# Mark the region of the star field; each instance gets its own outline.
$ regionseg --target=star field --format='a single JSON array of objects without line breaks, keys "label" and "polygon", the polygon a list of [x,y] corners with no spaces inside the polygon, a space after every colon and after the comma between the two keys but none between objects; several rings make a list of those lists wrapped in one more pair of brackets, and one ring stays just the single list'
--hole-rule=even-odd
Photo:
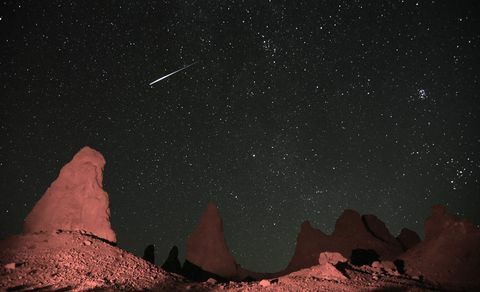
[{"label": "star field", "polygon": [[[479,4],[475,1],[279,1],[121,1],[82,3],[66,1],[9,1],[0,3],[1,78],[0,221],[0,237],[21,232],[22,221],[63,167],[82,146],[89,145],[105,156],[104,188],[110,195],[111,221],[121,247],[140,256],[147,244],[155,243],[158,264],[162,263],[172,245],[178,245],[183,258],[186,239],[209,201],[216,203],[222,214],[227,242],[238,263],[251,270],[276,271],[285,267],[293,254],[297,234],[304,219],[325,232],[332,232],[336,218],[347,208],[378,216],[396,236],[403,226],[423,233],[423,223],[433,204],[445,204],[450,211],[480,224],[480,134],[479,127],[480,57]],[[152,81],[196,61],[194,65],[149,87]]]}]

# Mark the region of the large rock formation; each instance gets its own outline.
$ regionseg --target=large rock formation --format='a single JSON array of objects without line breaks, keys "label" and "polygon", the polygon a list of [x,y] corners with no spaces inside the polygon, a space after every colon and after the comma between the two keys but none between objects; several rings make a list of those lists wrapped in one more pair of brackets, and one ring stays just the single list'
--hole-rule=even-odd
[{"label": "large rock formation", "polygon": [[59,176],[51,185],[26,218],[23,227],[24,233],[29,233],[45,231],[68,230],[74,231],[76,230],[83,231],[113,243],[116,243],[116,236],[110,225],[110,215],[108,194],[102,189],[103,174],[103,170],[105,163],[105,159],[100,153],[89,147],[84,147],[74,156],[72,160],[61,169]]},{"label": "large rock formation", "polygon": [[407,228],[403,228],[400,233],[397,237],[398,242],[402,245],[402,247],[405,251],[413,247],[419,243],[421,242],[421,240],[419,236],[416,232],[411,230]]},{"label": "large rock formation", "polygon": [[223,224],[218,210],[214,204],[209,203],[198,224],[195,230],[187,239],[187,244],[186,261],[198,267],[207,272],[215,274],[227,279],[234,279],[238,276],[237,265],[234,258],[231,254],[224,239]]},{"label": "large rock formation", "polygon": [[353,250],[358,249],[373,250],[379,255],[382,260],[392,260],[402,253],[403,249],[401,245],[390,233],[383,222],[373,215],[368,215],[362,216],[358,213],[352,210],[345,210],[336,222],[335,229],[332,235],[328,235],[319,230],[314,229],[307,220],[303,223],[299,234],[297,238],[297,243],[294,255],[291,260],[285,271],[290,272],[317,265],[320,252],[339,252],[348,259],[351,255]]},{"label": "large rock formation", "polygon": [[405,261],[406,273],[418,271],[428,279],[444,284],[473,291],[480,291],[480,281],[477,279],[480,274],[480,230],[469,221],[461,219],[456,216],[447,213],[445,207],[437,205],[432,208],[432,215],[427,220],[425,224],[425,240],[412,248],[400,257]]}]

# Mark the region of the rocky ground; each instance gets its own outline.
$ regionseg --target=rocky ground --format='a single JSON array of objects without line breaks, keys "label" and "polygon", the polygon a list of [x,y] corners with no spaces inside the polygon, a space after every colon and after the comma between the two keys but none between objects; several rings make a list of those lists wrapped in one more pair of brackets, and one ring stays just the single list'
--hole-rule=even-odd
[{"label": "rocky ground", "polygon": [[13,236],[0,243],[0,258],[2,265],[0,277],[0,290],[27,290],[31,289],[50,290],[84,290],[98,288],[108,288],[126,290],[134,290],[151,289],[156,286],[160,288],[168,289],[174,287],[181,287],[186,281],[181,277],[170,274],[151,264],[121,249],[94,237],[74,232],[59,232],[50,234],[44,233]]},{"label": "rocky ground", "polygon": [[371,267],[354,267],[346,263],[340,270],[329,264],[320,265],[298,271],[283,277],[261,281],[220,283],[212,279],[202,283],[191,282],[183,277],[165,272],[160,268],[145,261],[121,249],[89,235],[73,232],[54,232],[12,236],[6,240],[0,242],[0,259],[2,266],[0,273],[0,290],[23,291],[36,289],[48,291],[55,290],[115,290],[216,291],[222,290],[235,291],[364,291],[415,291],[438,290],[438,287],[419,278],[399,274],[390,263],[376,263]]}]

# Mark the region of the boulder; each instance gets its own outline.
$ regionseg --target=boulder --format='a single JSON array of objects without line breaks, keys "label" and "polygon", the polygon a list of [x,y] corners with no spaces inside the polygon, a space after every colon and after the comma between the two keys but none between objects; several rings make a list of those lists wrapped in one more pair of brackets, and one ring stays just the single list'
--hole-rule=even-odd
[{"label": "boulder", "polygon": [[321,252],[319,258],[319,263],[320,265],[328,263],[334,265],[335,265],[339,263],[343,263],[347,262],[347,260],[344,256],[337,252]]},{"label": "boulder", "polygon": [[318,266],[313,269],[314,273],[313,274],[318,277],[324,279],[338,279],[345,280],[347,279],[345,275],[334,266],[332,264],[328,263],[324,263],[324,264]]},{"label": "boulder", "polygon": [[108,195],[103,189],[103,171],[105,163],[104,157],[97,151],[89,147],[83,147],[73,158],[73,159],[62,168],[58,177],[47,190],[28,215],[25,220],[23,228],[24,233],[47,232],[54,232],[58,230],[83,231],[112,243],[116,243],[116,236],[111,227],[110,220],[109,200]]},{"label": "boulder", "polygon": [[270,281],[266,279],[262,279],[259,283],[259,285],[263,287],[267,287],[271,285]]},{"label": "boulder", "polygon": [[342,272],[333,265],[329,263],[325,263],[323,264],[314,266],[310,268],[304,269],[297,271],[293,272],[288,276],[299,277],[313,277],[319,279],[333,280],[335,281],[344,280],[348,279]]}]

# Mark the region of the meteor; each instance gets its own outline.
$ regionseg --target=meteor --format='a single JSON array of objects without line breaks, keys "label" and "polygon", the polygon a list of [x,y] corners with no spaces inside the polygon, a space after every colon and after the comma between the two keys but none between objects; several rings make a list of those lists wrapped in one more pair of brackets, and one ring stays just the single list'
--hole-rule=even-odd
[{"label": "meteor", "polygon": [[179,69],[164,76],[156,80],[151,82],[152,83],[149,83],[150,86],[158,82],[171,76],[172,75],[173,75],[181,71],[186,69],[191,66],[197,63],[198,62],[193,62],[195,63],[192,63]]}]

